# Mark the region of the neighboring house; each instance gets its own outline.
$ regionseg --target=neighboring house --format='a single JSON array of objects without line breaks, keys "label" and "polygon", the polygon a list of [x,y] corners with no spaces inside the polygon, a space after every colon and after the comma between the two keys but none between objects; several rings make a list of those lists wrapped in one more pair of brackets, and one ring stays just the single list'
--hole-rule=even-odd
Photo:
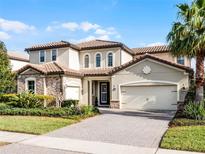
[{"label": "neighboring house", "polygon": [[[103,106],[107,106],[113,108],[153,110],[168,110],[177,109],[177,101],[183,101],[189,86],[189,78],[192,73],[192,69],[190,68],[189,59],[184,64],[186,65],[178,64],[169,56],[168,49],[165,51],[155,52],[158,54],[154,54],[151,50],[155,47],[149,48],[149,54],[143,49],[131,49],[122,43],[118,42],[101,40],[93,40],[77,44],[73,44],[63,41],[33,46],[25,49],[29,54],[31,63],[18,70],[18,92],[29,90],[39,94],[52,95],[58,97],[62,97],[66,100],[72,99],[79,100],[80,104]],[[167,54],[167,58],[160,58],[163,54]]]},{"label": "neighboring house", "polygon": [[9,59],[11,64],[12,70],[13,71],[15,71],[21,68],[29,63],[29,59],[28,55],[18,53],[14,52],[8,52]]}]

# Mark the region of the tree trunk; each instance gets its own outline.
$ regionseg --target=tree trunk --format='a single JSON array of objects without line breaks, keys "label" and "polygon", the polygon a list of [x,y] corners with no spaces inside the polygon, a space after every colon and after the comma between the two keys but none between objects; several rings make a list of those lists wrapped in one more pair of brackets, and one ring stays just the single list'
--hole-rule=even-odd
[{"label": "tree trunk", "polygon": [[205,52],[201,51],[197,53],[196,58],[196,91],[195,102],[198,103],[203,100],[204,95],[203,93],[204,89],[203,91],[204,81],[204,53]]}]

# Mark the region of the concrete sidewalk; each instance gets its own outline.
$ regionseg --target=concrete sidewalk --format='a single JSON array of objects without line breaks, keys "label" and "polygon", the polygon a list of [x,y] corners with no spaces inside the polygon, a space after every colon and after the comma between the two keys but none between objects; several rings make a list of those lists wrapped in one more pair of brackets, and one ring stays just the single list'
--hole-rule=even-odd
[{"label": "concrete sidewalk", "polygon": [[125,154],[123,153],[130,154],[142,153],[145,154],[203,154],[201,153],[183,151],[169,150],[166,149],[148,148],[138,146],[134,146],[117,144],[101,142],[92,141],[88,141],[76,139],[66,138],[61,138],[45,136],[42,135],[40,136],[25,134],[0,131],[0,141],[14,143],[16,144],[5,145],[7,146],[0,147],[0,153],[5,154],[10,154],[12,151],[12,154],[20,154],[24,151],[25,154],[30,153],[31,150],[33,154],[39,154],[39,150],[43,154],[51,153],[55,154],[75,154],[84,153],[105,154],[117,154],[115,153],[121,154]]},{"label": "concrete sidewalk", "polygon": [[27,134],[21,133],[10,132],[4,131],[0,131],[0,141],[5,142],[13,143],[15,142],[19,142],[25,140],[30,139],[34,137],[36,137],[36,135]]}]

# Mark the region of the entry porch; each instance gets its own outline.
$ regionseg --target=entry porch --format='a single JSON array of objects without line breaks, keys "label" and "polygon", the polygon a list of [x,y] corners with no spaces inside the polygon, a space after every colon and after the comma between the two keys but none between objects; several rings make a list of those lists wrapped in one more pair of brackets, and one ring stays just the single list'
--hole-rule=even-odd
[{"label": "entry porch", "polygon": [[104,107],[110,107],[111,87],[110,89],[111,81],[110,77],[106,77],[108,76],[104,77],[90,77],[84,78],[83,83],[83,96],[82,100],[87,100],[86,104],[95,106]]}]

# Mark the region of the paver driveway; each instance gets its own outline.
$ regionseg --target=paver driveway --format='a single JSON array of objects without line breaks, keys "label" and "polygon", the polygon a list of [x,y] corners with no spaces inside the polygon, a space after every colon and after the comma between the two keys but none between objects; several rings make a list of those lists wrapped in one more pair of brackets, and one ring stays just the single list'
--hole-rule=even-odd
[{"label": "paver driveway", "polygon": [[138,146],[145,147],[153,148],[157,148],[162,136],[168,127],[168,124],[174,115],[174,111],[159,112],[123,111],[116,110],[116,111],[107,110],[103,110],[101,115],[88,119],[76,124],[62,128],[48,134],[46,135],[48,136],[64,138],[70,138],[84,140],[105,142],[118,144]]}]

